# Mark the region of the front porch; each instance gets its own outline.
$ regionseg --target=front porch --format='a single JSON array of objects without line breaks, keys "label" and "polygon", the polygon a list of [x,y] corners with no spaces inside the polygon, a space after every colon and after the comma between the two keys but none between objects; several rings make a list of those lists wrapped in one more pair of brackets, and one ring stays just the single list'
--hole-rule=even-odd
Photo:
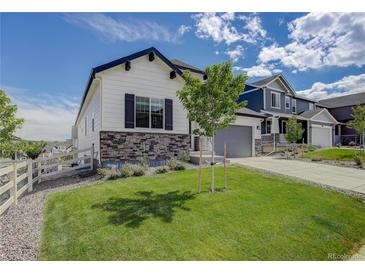
[{"label": "front porch", "polygon": [[[283,117],[279,116],[271,116],[273,117],[268,117],[264,119],[264,120],[261,124],[261,135],[262,145],[273,145],[278,148],[285,147],[288,143],[285,137],[286,131],[287,122],[289,118],[288,116]],[[308,122],[307,120],[301,119],[298,116],[298,120],[302,125],[303,130],[304,128],[303,138],[296,143],[308,144],[309,137]]]}]

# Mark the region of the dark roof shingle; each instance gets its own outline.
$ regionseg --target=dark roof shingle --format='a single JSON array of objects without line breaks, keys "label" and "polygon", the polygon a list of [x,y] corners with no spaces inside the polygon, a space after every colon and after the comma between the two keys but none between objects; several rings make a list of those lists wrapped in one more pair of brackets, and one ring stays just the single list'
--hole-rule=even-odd
[{"label": "dark roof shingle", "polygon": [[319,101],[320,104],[326,106],[324,107],[332,108],[348,106],[352,106],[361,104],[365,104],[365,89],[364,91],[357,93],[346,95],[331,98],[325,99]]}]

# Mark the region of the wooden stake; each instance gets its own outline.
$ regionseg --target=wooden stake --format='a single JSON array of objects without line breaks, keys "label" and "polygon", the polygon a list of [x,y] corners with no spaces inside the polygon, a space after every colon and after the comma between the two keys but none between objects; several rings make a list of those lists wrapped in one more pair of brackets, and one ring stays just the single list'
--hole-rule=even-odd
[{"label": "wooden stake", "polygon": [[227,175],[226,160],[226,143],[224,143],[224,188],[227,189]]},{"label": "wooden stake", "polygon": [[200,155],[199,160],[198,177],[198,193],[200,193],[201,189],[201,173],[202,157],[202,143],[201,136],[199,136],[199,145]]}]

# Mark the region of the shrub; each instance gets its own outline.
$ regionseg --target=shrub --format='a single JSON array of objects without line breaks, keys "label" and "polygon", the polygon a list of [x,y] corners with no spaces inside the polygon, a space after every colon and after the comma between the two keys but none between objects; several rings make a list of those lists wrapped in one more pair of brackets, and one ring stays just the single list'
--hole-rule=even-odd
[{"label": "shrub", "polygon": [[120,178],[120,171],[118,170],[113,169],[110,173],[108,179],[113,180]]},{"label": "shrub", "polygon": [[170,170],[175,170],[177,163],[178,162],[174,159],[171,159],[167,161],[167,166],[168,166]]},{"label": "shrub", "polygon": [[122,178],[126,178],[132,176],[134,173],[132,166],[128,164],[127,164],[123,165],[123,166],[120,171],[120,177]]},{"label": "shrub", "polygon": [[102,168],[98,168],[97,171],[97,173],[99,176],[106,177],[107,173],[107,171],[106,170]]},{"label": "shrub", "polygon": [[145,155],[139,159],[139,165],[141,166],[146,170],[148,169],[149,165],[149,159],[147,155]]},{"label": "shrub", "polygon": [[185,164],[181,162],[178,162],[175,167],[175,170],[185,170],[186,168]]},{"label": "shrub", "polygon": [[309,151],[312,152],[316,150],[316,147],[312,145],[309,145],[308,148]]},{"label": "shrub", "polygon": [[364,161],[362,156],[358,154],[355,154],[353,158],[356,164],[356,165],[361,166],[363,165]]},{"label": "shrub", "polygon": [[189,162],[190,158],[190,156],[189,151],[182,151],[179,156],[179,159],[184,162]]},{"label": "shrub", "polygon": [[169,170],[168,166],[162,166],[158,167],[155,171],[156,174],[160,174],[167,173]]},{"label": "shrub", "polygon": [[145,167],[141,165],[134,165],[133,167],[132,165],[133,175],[134,176],[141,176],[145,175]]}]

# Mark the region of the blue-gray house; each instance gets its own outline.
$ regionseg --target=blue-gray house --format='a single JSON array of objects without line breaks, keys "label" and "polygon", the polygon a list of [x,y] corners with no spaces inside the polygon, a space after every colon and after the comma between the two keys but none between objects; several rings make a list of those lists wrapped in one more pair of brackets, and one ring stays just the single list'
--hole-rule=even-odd
[{"label": "blue-gray house", "polygon": [[265,118],[261,124],[261,136],[262,144],[281,144],[286,143],[285,136],[287,119],[295,114],[301,123],[304,130],[302,142],[322,147],[330,147],[334,145],[335,141],[335,126],[337,123],[336,119],[332,116],[326,108],[316,108],[317,101],[297,95],[294,89],[281,73],[262,80],[247,84],[244,91],[239,98],[240,102],[246,100],[248,104],[247,107],[248,108],[265,115]]}]

